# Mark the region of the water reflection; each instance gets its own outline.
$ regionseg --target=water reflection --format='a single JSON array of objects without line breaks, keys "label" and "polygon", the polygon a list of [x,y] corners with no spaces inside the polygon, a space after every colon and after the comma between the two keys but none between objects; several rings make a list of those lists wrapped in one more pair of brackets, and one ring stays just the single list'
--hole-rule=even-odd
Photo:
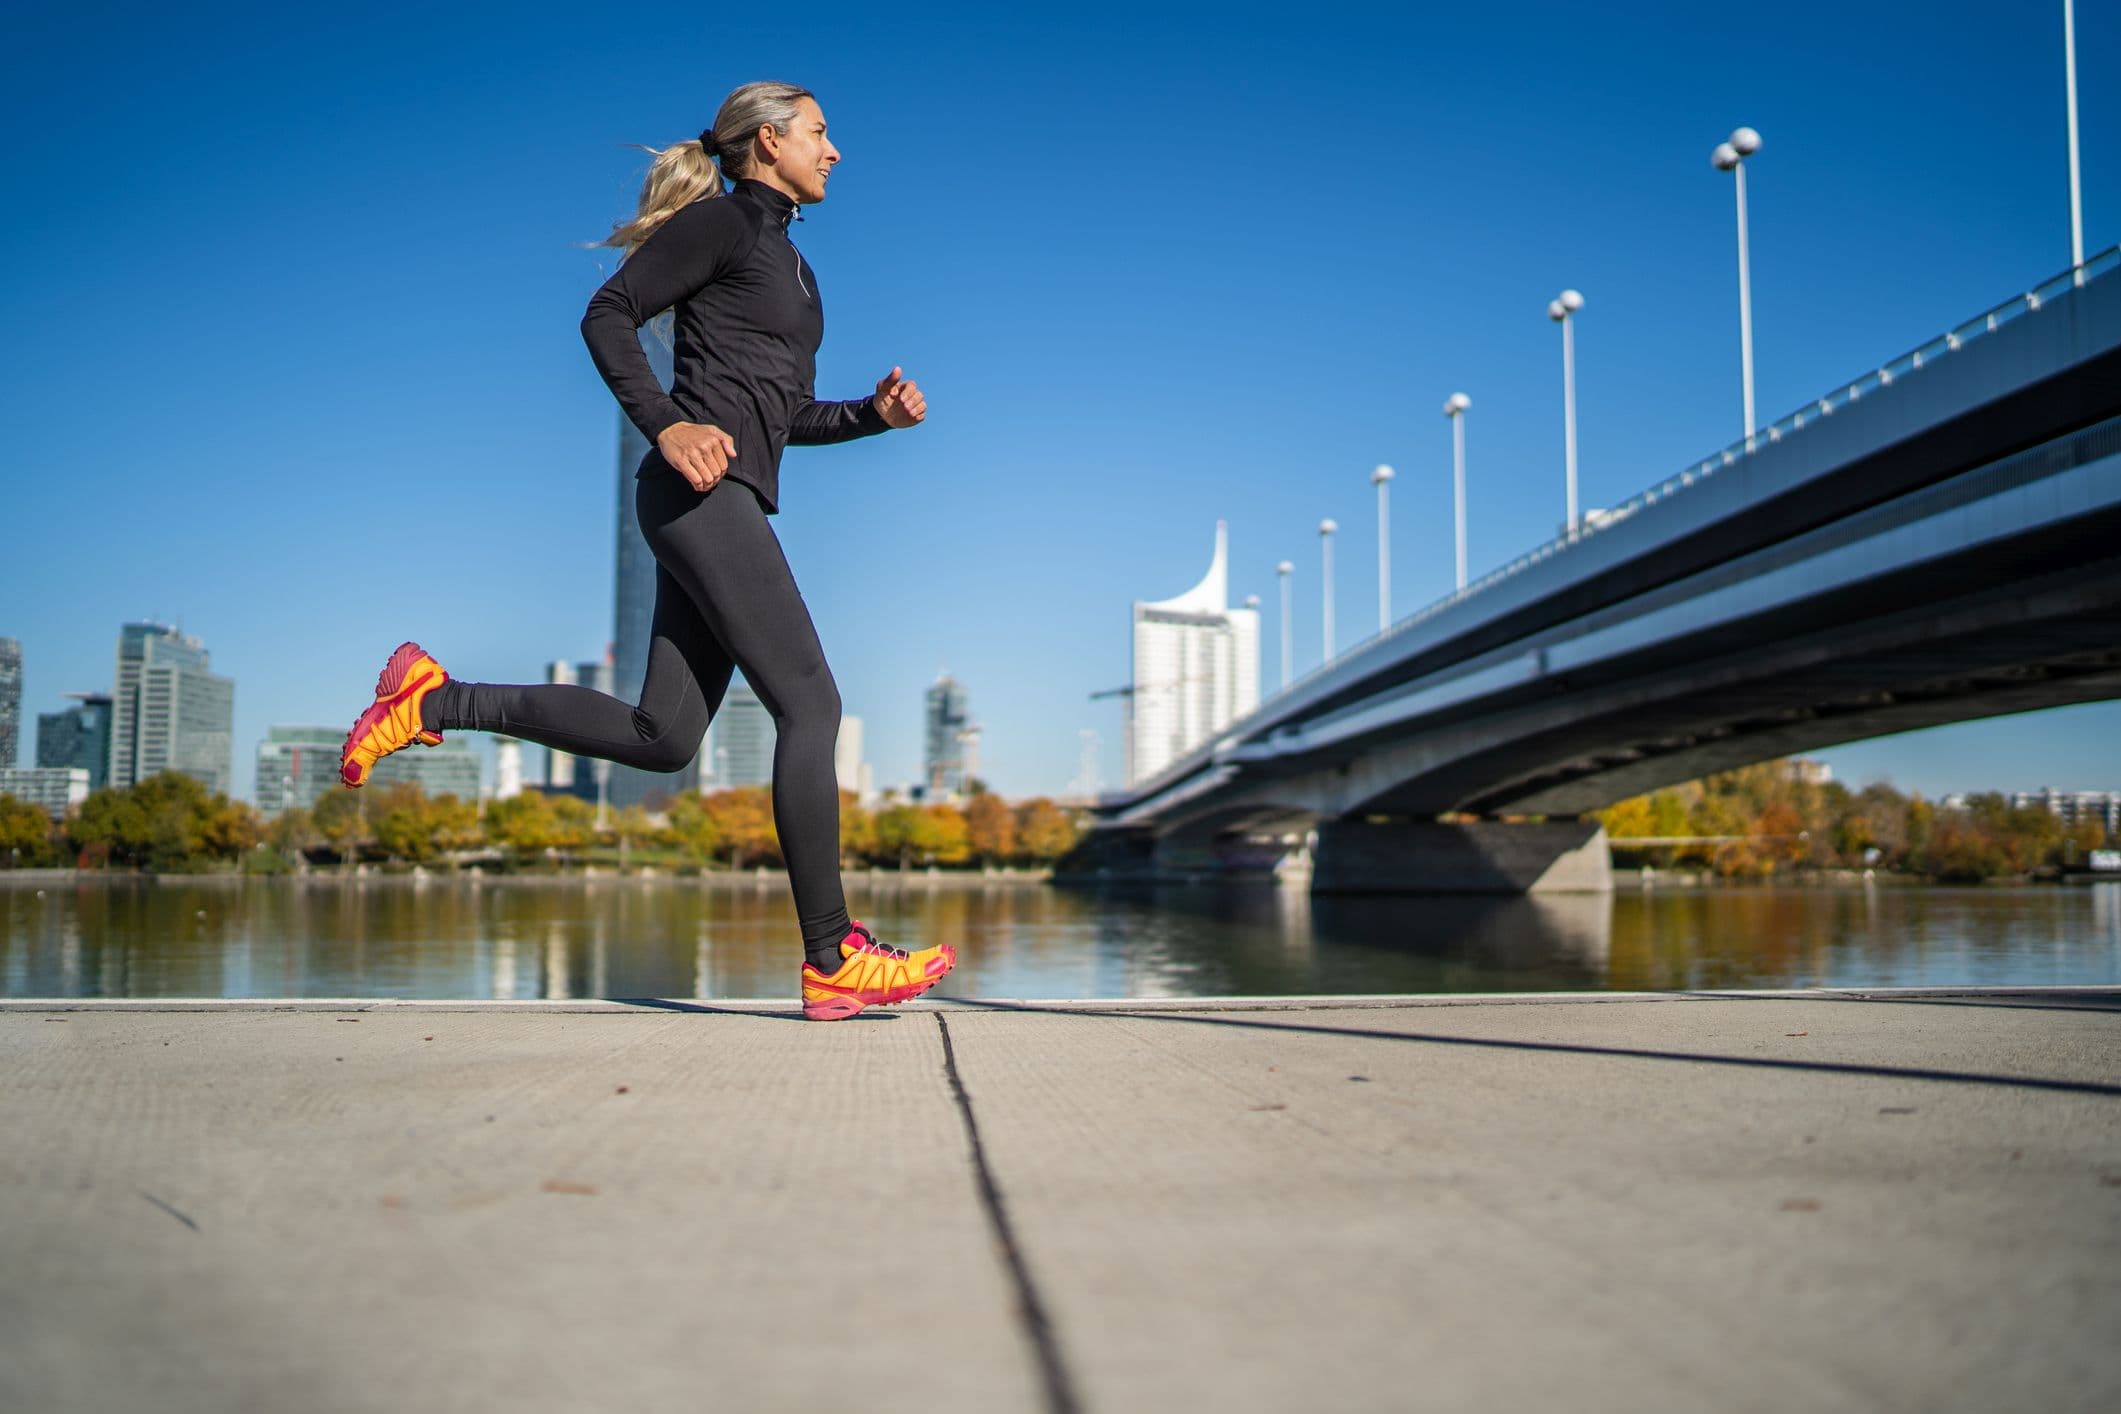
[{"label": "water reflection", "polygon": [[[994,882],[927,887],[859,875],[850,880],[855,911],[891,941],[955,944],[962,964],[945,991],[990,998],[1141,997],[1735,987],[2121,983],[2121,885],[2027,889],[1793,888],[1625,891],[1609,898],[1318,898],[1274,887],[1153,887],[1085,893]],[[793,911],[779,880],[566,879],[489,881],[438,878],[345,881],[113,880],[0,886],[0,980],[8,996],[756,997],[792,995],[798,954]]]}]

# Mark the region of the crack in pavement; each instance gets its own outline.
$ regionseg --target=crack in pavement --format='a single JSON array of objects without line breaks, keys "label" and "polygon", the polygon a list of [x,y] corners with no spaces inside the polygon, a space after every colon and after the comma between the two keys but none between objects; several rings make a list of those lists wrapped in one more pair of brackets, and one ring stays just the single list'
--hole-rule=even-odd
[{"label": "crack in pavement", "polygon": [[1044,1388],[1046,1408],[1054,1414],[1077,1414],[1081,1407],[1059,1349],[1057,1333],[1034,1284],[988,1161],[970,1099],[959,1071],[948,1024],[941,1012],[934,1013],[942,1036],[946,1075],[969,1141],[979,1193],[1016,1296],[1026,1334],[1037,1357]]}]

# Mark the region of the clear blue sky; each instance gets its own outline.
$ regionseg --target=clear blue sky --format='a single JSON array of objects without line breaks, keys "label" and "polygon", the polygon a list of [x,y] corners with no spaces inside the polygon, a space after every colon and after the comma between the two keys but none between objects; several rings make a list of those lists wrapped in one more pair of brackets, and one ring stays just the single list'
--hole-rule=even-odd
[{"label": "clear blue sky", "polygon": [[[2068,249],[2060,4],[1805,4],[1758,7],[1533,5],[1264,9],[847,7],[38,7],[14,17],[1,63],[0,236],[0,632],[23,640],[26,724],[70,689],[107,687],[122,619],[180,619],[236,682],[236,786],[248,793],[254,745],[269,724],[350,721],[389,648],[415,635],[461,677],[525,681],[548,659],[593,657],[610,636],[616,417],[575,329],[610,256],[578,247],[630,210],[649,144],[696,134],[734,83],[784,77],[818,90],[845,158],[828,201],[797,230],[829,309],[820,395],[856,397],[899,362],[929,390],[925,428],[787,457],[779,529],[883,784],[916,775],[922,691],[945,668],[968,684],[990,780],[1011,796],[1065,787],[1086,726],[1104,734],[1106,782],[1119,780],[1120,708],[1085,696],[1127,680],[1129,602],[1178,593],[1204,571],[1216,518],[1230,521],[1234,592],[1263,595],[1266,686],[1276,678],[1275,561],[1298,563],[1298,670],[1319,659],[1317,520],[1342,522],[1338,621],[1348,642],[1375,629],[1373,463],[1394,463],[1395,612],[1408,613],[1450,587],[1448,392],[1469,392],[1470,534],[1475,574],[1544,539],[1561,517],[1559,342],[1543,307],[1565,285],[1587,294],[1577,333],[1585,504],[1613,503],[1725,444],[1739,429],[1732,188],[1707,154],[1738,123],[1766,135],[1751,168],[1759,403],[1772,417],[2064,267]],[[2121,784],[2121,706],[2102,705],[1925,733],[1826,753],[1843,774],[1929,790]],[[2121,239],[2121,11],[2078,6],[2087,249]]]}]

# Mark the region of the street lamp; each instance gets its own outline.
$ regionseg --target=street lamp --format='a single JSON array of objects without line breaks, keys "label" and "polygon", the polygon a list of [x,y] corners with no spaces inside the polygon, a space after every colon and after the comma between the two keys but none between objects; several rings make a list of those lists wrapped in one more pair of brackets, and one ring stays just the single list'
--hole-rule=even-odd
[{"label": "street lamp", "polygon": [[1456,564],[1456,588],[1463,592],[1467,583],[1467,557],[1463,413],[1470,407],[1470,400],[1463,392],[1457,392],[1448,397],[1443,410],[1452,425],[1453,449],[1453,486]]},{"label": "street lamp", "polygon": [[1282,560],[1277,566],[1277,574],[1280,582],[1281,600],[1280,626],[1281,640],[1281,686],[1285,689],[1290,685],[1292,674],[1291,577],[1295,568],[1290,560]]},{"label": "street lamp", "polygon": [[1379,605],[1380,633],[1390,626],[1389,607],[1389,528],[1388,485],[1394,474],[1392,467],[1380,463],[1371,474],[1371,481],[1377,487],[1378,503]]},{"label": "street lamp", "polygon": [[1333,660],[1335,635],[1334,626],[1334,588],[1332,538],[1338,529],[1337,522],[1328,517],[1319,524],[1323,555],[1323,662],[1328,664]]},{"label": "street lamp", "polygon": [[[2065,50],[2067,125],[2071,223],[2071,261],[2073,269],[2083,264],[2076,70],[2074,34],[2073,0],[2063,0]],[[2083,278],[2082,270],[2077,268],[2074,282],[2081,285]]]},{"label": "street lamp", "polygon": [[1573,349],[1573,314],[1583,307],[1584,297],[1575,289],[1566,289],[1548,305],[1548,317],[1561,325],[1563,345],[1564,375],[1564,411],[1567,536],[1573,540],[1579,531],[1575,396]]},{"label": "street lamp", "polygon": [[1761,147],[1760,134],[1748,127],[1740,127],[1712,151],[1712,163],[1717,169],[1734,172],[1737,208],[1738,254],[1744,429],[1748,444],[1755,435],[1756,427],[1749,270],[1747,202],[1744,160]]}]

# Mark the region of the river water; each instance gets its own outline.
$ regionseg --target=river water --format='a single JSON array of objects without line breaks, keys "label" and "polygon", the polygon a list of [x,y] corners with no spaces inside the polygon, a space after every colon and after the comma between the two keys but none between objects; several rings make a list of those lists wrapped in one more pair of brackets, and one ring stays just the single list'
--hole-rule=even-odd
[{"label": "river water", "polygon": [[[1032,999],[1849,986],[2121,984],[2121,884],[2013,888],[1839,887],[1625,888],[1611,896],[1523,898],[1322,898],[1265,885],[1080,892],[1023,883],[868,884],[855,875],[849,891],[855,914],[897,945],[955,944],[961,964],[937,995]],[[793,996],[799,955],[792,907],[780,879],[181,879],[0,882],[0,994],[8,997],[733,998]]]}]

